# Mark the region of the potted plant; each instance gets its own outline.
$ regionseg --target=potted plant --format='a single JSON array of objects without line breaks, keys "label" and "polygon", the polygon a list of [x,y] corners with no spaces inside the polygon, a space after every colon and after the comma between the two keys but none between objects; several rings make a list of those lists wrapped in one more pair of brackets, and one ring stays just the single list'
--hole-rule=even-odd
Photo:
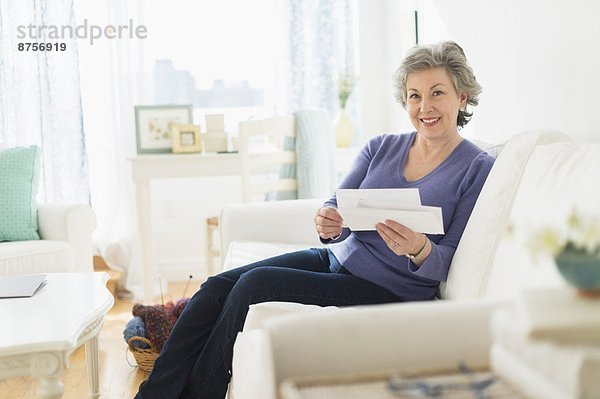
[{"label": "potted plant", "polygon": [[567,221],[566,228],[562,231],[555,228],[544,228],[537,233],[530,242],[533,253],[546,252],[552,254],[559,272],[566,281],[577,289],[579,296],[600,298],[600,217],[583,217],[573,210]]}]

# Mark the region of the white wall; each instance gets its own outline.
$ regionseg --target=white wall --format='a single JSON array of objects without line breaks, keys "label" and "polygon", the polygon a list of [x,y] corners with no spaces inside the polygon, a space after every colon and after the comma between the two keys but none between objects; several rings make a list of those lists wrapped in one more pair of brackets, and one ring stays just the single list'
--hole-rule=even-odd
[{"label": "white wall", "polygon": [[[457,41],[464,49],[484,90],[470,128],[473,135],[481,139],[491,141],[504,139],[520,131],[543,128],[560,129],[576,139],[584,141],[599,141],[600,135],[595,116],[600,88],[600,24],[597,19],[600,14],[600,3],[589,0],[521,1],[515,0],[493,1],[465,0],[424,0],[409,2],[391,1],[361,2],[363,8],[368,7],[378,8],[383,18],[363,18],[363,28],[370,23],[377,28],[370,32],[371,40],[377,40],[376,34],[384,32],[389,36],[378,39],[386,43],[386,53],[380,57],[381,62],[391,63],[395,67],[399,61],[397,53],[403,54],[412,43],[405,39],[413,25],[411,9],[420,8],[420,28],[421,43],[450,39]],[[386,123],[380,123],[384,130],[397,130],[404,122],[398,116],[398,106],[381,100],[375,105],[387,107],[387,111],[378,109],[376,114],[370,114],[370,107],[364,107],[362,132],[373,132],[381,126],[371,122],[375,115],[386,118]],[[373,85],[389,83],[370,79],[362,74],[361,84]],[[374,86],[368,89],[385,97],[387,88]],[[386,67],[379,66],[384,75]],[[363,133],[363,140],[371,135]]]},{"label": "white wall", "polygon": [[359,16],[358,20],[359,28],[359,80],[360,84],[359,95],[359,103],[361,143],[365,142],[370,138],[385,132],[407,131],[412,128],[400,104],[396,103],[393,98],[392,77],[402,58],[405,50],[414,45],[414,26],[412,13],[416,2],[402,2],[394,0],[358,0]]},{"label": "white wall", "polygon": [[600,24],[597,19],[600,14],[600,3],[587,0],[531,1],[506,0],[501,2],[482,2],[474,0],[465,0],[449,3],[442,0],[432,1],[445,22],[450,35],[464,45],[485,91],[478,114],[479,122],[478,126],[481,137],[501,138],[517,131],[547,127],[559,129],[580,140],[599,140],[599,131],[594,116],[597,111],[600,86]]},{"label": "white wall", "polygon": [[[358,1],[359,45],[359,98],[358,102],[359,116],[359,128],[361,136],[361,142],[367,138],[375,135],[384,130],[389,108],[383,100],[382,91],[386,91],[387,55],[384,40],[386,36],[385,31],[386,24],[379,23],[385,18],[385,7],[375,7],[370,3],[363,1]],[[380,4],[385,5],[384,0]]]}]

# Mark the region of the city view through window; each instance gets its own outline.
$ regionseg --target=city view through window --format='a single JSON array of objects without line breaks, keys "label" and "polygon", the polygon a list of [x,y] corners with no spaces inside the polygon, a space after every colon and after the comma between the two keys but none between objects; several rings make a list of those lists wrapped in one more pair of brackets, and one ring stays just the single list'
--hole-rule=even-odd
[{"label": "city view through window", "polygon": [[278,79],[277,66],[281,64],[284,32],[281,3],[274,0],[263,0],[252,2],[237,0],[224,0],[217,2],[193,2],[176,0],[168,2],[149,2],[145,3],[144,18],[148,32],[161,40],[147,40],[144,44],[144,60],[147,70],[148,89],[146,95],[148,101],[157,104],[194,104],[194,122],[203,125],[204,115],[215,113],[226,114],[226,130],[236,131],[238,121],[267,116],[273,114],[277,86],[282,84]]}]

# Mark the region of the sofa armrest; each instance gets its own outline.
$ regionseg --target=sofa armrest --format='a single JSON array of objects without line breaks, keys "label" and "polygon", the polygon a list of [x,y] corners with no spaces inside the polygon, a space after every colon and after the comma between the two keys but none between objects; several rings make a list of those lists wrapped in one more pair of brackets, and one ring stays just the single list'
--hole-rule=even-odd
[{"label": "sofa armrest", "polygon": [[[461,360],[473,369],[489,367],[489,353],[492,342],[489,325],[492,312],[504,303],[479,300],[463,301],[445,301],[419,302],[339,309],[335,312],[317,312],[281,317],[265,322],[263,328],[240,333],[235,345],[233,371],[233,392],[244,392],[244,398],[259,398],[248,393],[256,390],[251,387],[258,382],[266,384],[273,380],[271,389],[261,388],[260,394],[265,398],[274,398],[279,384],[286,378],[312,376],[326,374],[368,373],[386,371],[424,372],[429,371],[456,370]],[[261,348],[255,348],[257,342],[261,342]],[[260,375],[251,370],[261,370]]]},{"label": "sofa armrest", "polygon": [[265,323],[265,331],[269,334],[273,349],[274,360],[279,372],[287,369],[294,375],[298,372],[316,374],[323,372],[358,372],[371,370],[404,369],[417,371],[439,369],[455,369],[462,359],[472,368],[487,367],[489,359],[489,350],[491,346],[490,321],[492,312],[501,303],[479,300],[460,301],[431,301],[349,308],[341,308],[335,313],[328,312],[310,313],[294,316],[287,316]]},{"label": "sofa armrest", "polygon": [[226,254],[231,242],[236,241],[261,241],[322,246],[315,229],[313,219],[317,210],[326,199],[307,199],[305,200],[293,200],[252,203],[228,206],[222,209],[219,220],[220,230],[221,253]]},{"label": "sofa armrest", "polygon": [[40,238],[44,240],[52,240],[68,242],[72,246],[73,252],[74,264],[77,270],[86,271],[93,271],[92,239],[92,233],[96,226],[96,219],[93,210],[87,205],[80,204],[76,205],[62,205],[42,204],[38,206],[38,221]]}]

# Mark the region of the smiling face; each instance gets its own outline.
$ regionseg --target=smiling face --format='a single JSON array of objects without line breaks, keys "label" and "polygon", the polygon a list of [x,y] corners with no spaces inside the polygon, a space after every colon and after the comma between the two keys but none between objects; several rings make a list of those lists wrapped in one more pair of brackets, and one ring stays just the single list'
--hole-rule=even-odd
[{"label": "smiling face", "polygon": [[406,82],[407,94],[406,106],[411,122],[419,134],[428,139],[437,139],[451,137],[458,134],[457,125],[458,110],[464,109],[467,99],[467,93],[458,94],[446,69],[442,67],[438,67],[408,74]]}]

